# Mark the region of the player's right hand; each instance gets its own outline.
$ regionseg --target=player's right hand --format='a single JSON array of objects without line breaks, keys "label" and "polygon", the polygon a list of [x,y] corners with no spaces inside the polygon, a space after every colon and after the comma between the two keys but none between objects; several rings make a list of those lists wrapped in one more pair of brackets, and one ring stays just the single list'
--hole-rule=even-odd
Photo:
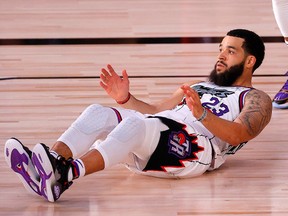
[{"label": "player's right hand", "polygon": [[114,71],[113,67],[109,64],[108,63],[107,68],[102,68],[100,76],[100,86],[106,91],[108,95],[116,101],[122,101],[126,99],[129,93],[129,81],[127,72],[124,69],[122,72],[122,77],[121,77]]}]

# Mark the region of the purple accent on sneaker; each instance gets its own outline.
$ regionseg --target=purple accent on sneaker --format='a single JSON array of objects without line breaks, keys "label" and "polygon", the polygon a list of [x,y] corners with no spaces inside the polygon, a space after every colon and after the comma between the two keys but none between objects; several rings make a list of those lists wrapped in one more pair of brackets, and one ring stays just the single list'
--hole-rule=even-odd
[{"label": "purple accent on sneaker", "polygon": [[[43,197],[44,196],[47,200],[48,199],[46,193],[46,180],[50,178],[52,174],[52,172],[48,173],[50,174],[45,173],[45,171],[38,159],[39,158],[42,162],[41,156],[42,155],[38,154],[38,158],[33,152],[32,157],[32,159],[34,166],[39,174],[40,176],[41,193]],[[43,180],[44,178],[44,182]]]},{"label": "purple accent on sneaker", "polygon": [[[24,179],[32,190],[36,193],[40,195],[42,195],[41,191],[39,190],[38,183],[34,182],[31,178],[29,174],[25,169],[24,163],[25,163],[27,167],[28,165],[29,158],[24,154],[20,154],[18,150],[17,149],[13,149],[11,153],[11,169],[15,172],[21,174]],[[7,148],[6,150],[6,154],[8,157],[9,153],[9,151]]]},{"label": "purple accent on sneaker", "polygon": [[6,148],[6,155],[8,158],[9,154],[9,150],[10,149]]},{"label": "purple accent on sneaker", "polygon": [[275,96],[273,100],[273,102],[279,105],[280,105],[284,104],[288,102],[288,78],[287,80],[283,86]]}]

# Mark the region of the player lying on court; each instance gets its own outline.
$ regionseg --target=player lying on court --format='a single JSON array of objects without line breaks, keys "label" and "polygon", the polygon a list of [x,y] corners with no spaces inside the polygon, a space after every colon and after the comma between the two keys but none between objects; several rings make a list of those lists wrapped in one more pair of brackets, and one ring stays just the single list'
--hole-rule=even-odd
[{"label": "player lying on court", "polygon": [[[265,48],[261,38],[253,32],[241,28],[229,31],[220,44],[218,58],[207,82],[192,82],[184,84],[168,98],[154,104],[149,104],[139,100],[129,93],[129,81],[125,69],[122,73],[123,77],[119,76],[110,65],[102,69],[100,85],[123,108],[105,107],[96,104],[89,106],[61,136],[50,149],[42,143],[36,144],[32,151],[27,148],[16,138],[8,139],[5,145],[5,157],[9,166],[17,174],[28,191],[43,197],[51,202],[56,201],[65,190],[69,188],[73,180],[110,167],[119,163],[123,163],[131,170],[137,173],[152,176],[166,178],[184,178],[198,176],[209,170],[218,169],[225,161],[227,156],[234,153],[250,140],[256,137],[270,121],[272,106],[271,98],[265,93],[252,87],[252,74],[261,64],[264,58]],[[125,160],[129,154],[133,159],[132,164]]]}]

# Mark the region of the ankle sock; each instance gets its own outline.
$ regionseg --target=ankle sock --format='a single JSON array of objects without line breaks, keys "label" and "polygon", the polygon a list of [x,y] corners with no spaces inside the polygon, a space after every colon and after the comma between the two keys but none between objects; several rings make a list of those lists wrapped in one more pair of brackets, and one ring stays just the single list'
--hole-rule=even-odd
[{"label": "ankle sock", "polygon": [[[85,174],[85,169],[84,164],[81,159],[76,159],[71,162],[71,166],[72,165],[68,172],[68,181],[71,181],[80,177],[80,176],[84,176]],[[50,151],[50,154],[55,158],[56,158],[60,155],[58,153],[54,151]]]},{"label": "ankle sock", "polygon": [[68,181],[72,181],[72,180],[76,179],[85,175],[85,167],[83,161],[80,159],[76,159],[71,162],[71,166],[72,165],[68,172]]}]

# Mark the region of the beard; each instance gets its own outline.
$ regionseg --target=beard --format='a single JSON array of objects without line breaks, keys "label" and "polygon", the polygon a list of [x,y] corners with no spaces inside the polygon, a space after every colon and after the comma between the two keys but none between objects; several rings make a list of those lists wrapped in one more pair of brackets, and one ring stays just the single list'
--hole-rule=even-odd
[{"label": "beard", "polygon": [[222,86],[232,86],[232,84],[243,74],[244,66],[244,62],[246,61],[242,61],[242,62],[236,65],[232,66],[228,69],[223,72],[219,73],[217,73],[216,68],[217,62],[214,67],[214,68],[211,72],[208,78],[209,78],[209,81],[212,82],[217,85]]}]

